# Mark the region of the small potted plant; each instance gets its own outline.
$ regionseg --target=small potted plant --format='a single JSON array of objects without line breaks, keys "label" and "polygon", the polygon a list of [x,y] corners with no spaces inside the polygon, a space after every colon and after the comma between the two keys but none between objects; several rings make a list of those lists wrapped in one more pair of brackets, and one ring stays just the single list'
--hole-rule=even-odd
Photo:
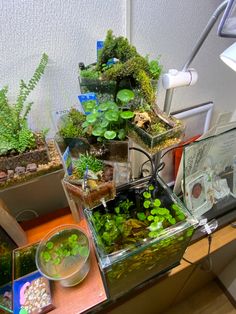
[{"label": "small potted plant", "polygon": [[170,269],[179,263],[193,233],[195,221],[187,210],[183,205],[171,192],[159,178],[157,181],[149,182],[147,178],[130,184],[117,191],[117,195],[115,199],[107,203],[107,207],[100,206],[92,211],[85,210],[85,214],[91,229],[100,266],[104,274],[110,295],[117,297],[126,291],[128,291],[152,276]]},{"label": "small potted plant", "polygon": [[[52,169],[56,170],[61,167],[60,159],[56,157],[56,150],[53,143],[47,144],[45,140],[46,130],[41,132],[34,132],[29,128],[27,118],[33,103],[27,103],[27,99],[30,93],[33,91],[43,74],[48,61],[48,56],[43,54],[39,64],[29,82],[27,83],[21,80],[19,93],[16,101],[14,104],[10,104],[7,97],[8,87],[3,87],[0,91],[0,168],[0,184],[1,188],[30,179],[33,176],[48,172]],[[42,167],[44,164],[49,166]]]},{"label": "small potted plant", "polygon": [[92,155],[86,154],[80,154],[79,158],[72,161],[73,171],[71,175],[66,175],[64,179],[63,178],[64,185],[69,193],[73,198],[74,200],[78,200],[84,207],[93,208],[101,203],[102,200],[106,201],[115,198],[115,185],[113,175],[113,167],[110,165],[103,162]]},{"label": "small potted plant", "polygon": [[81,282],[85,278],[89,271],[90,267],[90,244],[87,236],[82,229],[81,229],[76,225],[62,225],[52,230],[41,240],[36,252],[36,264],[38,269],[42,274],[44,276],[51,280],[59,281],[62,286],[67,287],[73,286]]}]

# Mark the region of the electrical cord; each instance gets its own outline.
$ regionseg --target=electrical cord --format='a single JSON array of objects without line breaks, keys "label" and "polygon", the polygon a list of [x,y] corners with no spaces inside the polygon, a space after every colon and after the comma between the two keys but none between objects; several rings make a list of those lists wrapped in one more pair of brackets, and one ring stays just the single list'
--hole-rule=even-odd
[{"label": "electrical cord", "polygon": [[[211,250],[212,236],[210,233],[208,236],[208,250],[207,255],[202,261],[198,262],[193,262],[189,260],[184,257],[182,258],[183,260],[191,265],[200,265],[200,269],[206,272],[211,272],[212,270],[212,259],[210,255]],[[204,266],[203,261],[204,261],[206,261],[208,263],[208,267],[204,267]]]},{"label": "electrical cord", "polygon": [[[181,145],[175,146],[169,149],[164,153],[161,155],[161,159],[167,154],[171,151],[178,148],[182,148],[187,146],[189,144],[183,144]],[[156,178],[157,173],[164,169],[165,165],[164,161],[163,163],[162,161],[156,168],[154,175]],[[151,162],[149,157],[145,162],[141,164],[140,169],[140,171],[141,175],[143,171],[143,167],[146,163]],[[144,153],[145,153],[147,152],[141,151]],[[148,156],[146,154],[144,155]],[[163,166],[160,166],[161,165]]]},{"label": "electrical cord", "polygon": [[155,167],[153,161],[149,155],[148,153],[147,153],[143,150],[139,148],[135,147],[130,147],[129,150],[134,150],[138,151],[142,153],[147,157],[149,162],[150,162],[152,171],[152,176],[154,176],[155,172]]}]

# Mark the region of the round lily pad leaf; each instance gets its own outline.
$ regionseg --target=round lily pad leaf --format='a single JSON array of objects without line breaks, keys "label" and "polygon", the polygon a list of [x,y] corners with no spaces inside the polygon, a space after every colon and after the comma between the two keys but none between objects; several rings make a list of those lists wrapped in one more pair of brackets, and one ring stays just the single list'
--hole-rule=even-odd
[{"label": "round lily pad leaf", "polygon": [[91,123],[95,123],[97,118],[97,113],[93,113],[88,115],[87,114],[86,121],[89,122],[91,125]]},{"label": "round lily pad leaf", "polygon": [[119,117],[119,113],[118,112],[109,110],[109,112],[108,110],[105,114],[105,118],[109,121],[118,121]]},{"label": "round lily pad leaf", "polygon": [[119,99],[122,103],[126,104],[127,103],[131,100],[134,99],[134,92],[128,89],[124,89],[120,90],[117,94],[117,99]]},{"label": "round lily pad leaf", "polygon": [[92,133],[94,136],[102,136],[104,133],[106,129],[103,128],[98,126],[98,127],[93,130]]},{"label": "round lily pad leaf", "polygon": [[115,103],[111,101],[106,101],[108,102],[105,102],[101,104],[98,106],[98,110],[105,111],[109,110],[115,105],[116,107],[116,104]]},{"label": "round lily pad leaf", "polygon": [[130,119],[134,117],[134,112],[130,111],[124,111],[120,113],[121,118],[126,119]]},{"label": "round lily pad leaf", "polygon": [[119,107],[117,106],[115,102],[110,102],[109,106],[109,110],[115,111],[119,111]]},{"label": "round lily pad leaf", "polygon": [[110,122],[105,119],[103,119],[101,123],[100,122],[100,126],[103,128],[106,128],[108,125],[109,123]]},{"label": "round lily pad leaf", "polygon": [[85,111],[86,112],[90,112],[94,109],[96,105],[96,101],[88,101],[83,103],[83,107]]},{"label": "round lily pad leaf", "polygon": [[107,131],[104,133],[104,137],[107,139],[114,139],[116,136],[116,132],[114,131]]}]

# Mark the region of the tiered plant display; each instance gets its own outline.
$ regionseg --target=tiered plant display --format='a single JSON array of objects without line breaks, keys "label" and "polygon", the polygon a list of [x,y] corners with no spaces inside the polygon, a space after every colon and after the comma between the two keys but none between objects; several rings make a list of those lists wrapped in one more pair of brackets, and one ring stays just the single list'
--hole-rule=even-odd
[{"label": "tiered plant display", "polygon": [[96,92],[99,102],[103,102],[104,100],[117,101],[117,97],[121,89],[133,89],[135,96],[131,103],[134,115],[129,126],[129,136],[147,151],[152,154],[172,145],[179,143],[183,130],[183,126],[180,121],[166,115],[159,109],[156,103],[157,82],[160,76],[162,69],[158,59],[150,61],[139,54],[134,46],[130,45],[127,39],[121,36],[116,38],[110,29],[105,40],[103,49],[100,51],[97,64],[86,67],[80,65],[80,84],[82,93],[91,92]]},{"label": "tiered plant display", "polygon": [[149,183],[145,179],[138,184],[127,186],[124,190],[119,192],[114,200],[107,203],[107,207],[100,206],[92,211],[85,210],[86,217],[90,226],[95,244],[99,262],[104,275],[110,295],[116,297],[130,290],[151,277],[178,265],[188,244],[193,232],[193,226],[195,222],[185,208],[159,178],[158,181],[153,183]]},{"label": "tiered plant display", "polygon": [[77,160],[73,160],[73,170],[72,175],[66,176],[64,179],[64,184],[68,192],[73,195],[73,199],[77,200],[85,206],[85,207],[92,208],[100,204],[102,199],[105,201],[115,198],[115,184],[113,180],[113,166],[106,164],[102,161],[95,158],[94,156],[86,154],[81,154]]},{"label": "tiered plant display", "polygon": [[48,56],[43,53],[41,60],[32,77],[27,84],[21,79],[19,93],[15,104],[10,104],[7,98],[8,87],[5,87],[0,90],[0,118],[1,122],[0,127],[0,188],[4,188],[14,184],[26,181],[34,176],[39,175],[61,168],[61,164],[55,148],[52,141],[47,147],[45,139],[45,132],[35,133],[29,127],[27,121],[27,117],[31,109],[33,102],[27,103],[28,96],[35,87],[43,74],[48,61]]}]

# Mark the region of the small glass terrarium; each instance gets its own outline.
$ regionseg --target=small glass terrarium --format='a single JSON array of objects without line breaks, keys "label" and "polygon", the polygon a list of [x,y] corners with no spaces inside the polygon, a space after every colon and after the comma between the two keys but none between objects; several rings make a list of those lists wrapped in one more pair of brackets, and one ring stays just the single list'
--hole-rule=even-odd
[{"label": "small glass terrarium", "polygon": [[[128,134],[131,139],[140,146],[146,151],[150,154],[154,154],[166,148],[176,144],[180,143],[183,134],[184,128],[183,123],[176,119],[172,117],[168,117],[168,122],[163,121],[157,117],[156,118],[157,122],[153,123],[145,123],[147,122],[142,115],[146,115],[148,113],[144,113],[140,113],[140,125],[138,120],[131,123],[128,121],[129,125],[129,129]],[[136,114],[136,118],[138,119]]]},{"label": "small glass terrarium", "polygon": [[39,271],[46,277],[51,280],[60,281],[61,285],[65,287],[73,286],[81,282],[85,278],[89,271],[90,267],[90,248],[89,239],[82,229],[75,225],[63,225],[54,229],[45,236],[41,241],[36,252],[36,264]]},{"label": "small glass terrarium", "polygon": [[85,214],[91,229],[92,234],[100,267],[105,279],[106,285],[111,297],[117,297],[129,291],[150,278],[168,270],[178,265],[190,240],[194,230],[194,225],[196,221],[182,204],[164,183],[159,178],[157,182],[151,183],[144,179],[128,185],[118,192],[115,199],[107,203],[107,207],[100,206],[92,211],[86,209]]},{"label": "small glass terrarium", "polygon": [[66,175],[63,180],[63,184],[67,191],[70,195],[73,200],[79,202],[85,207],[92,208],[98,205],[103,201],[107,201],[114,198],[116,193],[115,184],[114,168],[113,166],[95,158],[94,156],[86,154],[80,154],[79,158],[72,161],[72,170],[71,175]]}]

